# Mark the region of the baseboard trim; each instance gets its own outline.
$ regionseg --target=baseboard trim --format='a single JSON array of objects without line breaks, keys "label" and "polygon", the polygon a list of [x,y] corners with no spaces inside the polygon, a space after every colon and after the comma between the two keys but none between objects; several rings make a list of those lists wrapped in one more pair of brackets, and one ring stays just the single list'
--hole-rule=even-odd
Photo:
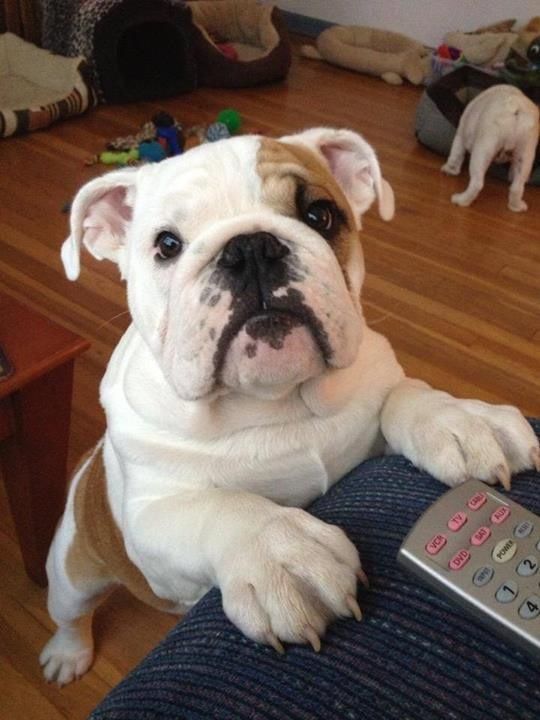
[{"label": "baseboard trim", "polygon": [[311,37],[317,37],[321,32],[335,24],[331,22],[288,11],[282,10],[280,11],[290,32],[305,35]]}]

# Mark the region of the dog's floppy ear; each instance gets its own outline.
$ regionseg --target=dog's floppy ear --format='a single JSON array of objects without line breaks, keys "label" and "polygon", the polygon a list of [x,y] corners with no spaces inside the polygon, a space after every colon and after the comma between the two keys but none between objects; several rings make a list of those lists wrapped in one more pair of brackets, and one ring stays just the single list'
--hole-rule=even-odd
[{"label": "dog's floppy ear", "polygon": [[80,272],[80,256],[82,241],[93,256],[101,260],[106,258],[118,263],[122,272],[125,236],[132,217],[137,169],[124,169],[108,173],[89,182],[79,190],[72,204],[70,219],[70,235],[62,245],[61,256],[67,277],[71,280],[76,280]]},{"label": "dog's floppy ear", "polygon": [[315,128],[281,139],[285,142],[303,145],[315,152],[325,161],[353,208],[357,221],[360,222],[360,218],[377,197],[379,215],[386,221],[393,219],[395,206],[393,190],[390,185],[382,176],[379,164],[373,148],[357,133],[349,130],[326,128]]}]

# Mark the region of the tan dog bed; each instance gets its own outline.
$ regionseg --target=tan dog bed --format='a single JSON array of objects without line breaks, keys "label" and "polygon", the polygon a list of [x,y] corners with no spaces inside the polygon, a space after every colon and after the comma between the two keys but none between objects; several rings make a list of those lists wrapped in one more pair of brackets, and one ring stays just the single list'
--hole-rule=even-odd
[{"label": "tan dog bed", "polygon": [[392,84],[401,84],[403,77],[415,84],[420,84],[426,76],[428,68],[427,60],[429,52],[422,44],[400,33],[362,26],[333,26],[322,32],[317,41],[317,49],[310,46],[302,46],[302,52],[306,57],[322,59],[336,65],[379,77]]},{"label": "tan dog bed", "polygon": [[[284,22],[278,9],[270,5],[261,5],[255,0],[204,0],[185,3],[191,12],[193,26],[194,46],[199,84],[217,87],[244,87],[277,80],[286,76],[291,62],[291,50]],[[238,55],[236,61],[226,56],[219,50],[218,43],[226,43],[232,46]]]},{"label": "tan dog bed", "polygon": [[87,109],[96,105],[96,97],[94,91],[84,77],[85,71],[84,57],[68,58],[53,54],[30,43],[11,33],[5,33],[0,36],[0,137],[5,137],[46,127],[57,120],[80,114]]}]

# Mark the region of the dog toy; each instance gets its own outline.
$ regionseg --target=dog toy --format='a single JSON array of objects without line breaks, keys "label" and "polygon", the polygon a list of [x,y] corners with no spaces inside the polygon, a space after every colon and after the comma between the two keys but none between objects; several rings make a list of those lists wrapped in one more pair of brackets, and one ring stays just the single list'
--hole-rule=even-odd
[{"label": "dog toy", "polygon": [[173,117],[167,113],[162,111],[153,116],[152,121],[155,127],[155,136],[158,141],[164,140],[164,148],[167,155],[172,156],[179,155],[183,150],[184,141],[181,128],[177,124]]},{"label": "dog toy", "polygon": [[239,112],[233,108],[229,108],[220,111],[217,116],[217,121],[226,125],[231,135],[235,134],[240,128],[242,124],[242,119]]},{"label": "dog toy", "polygon": [[206,131],[205,136],[206,141],[210,142],[214,142],[223,139],[228,139],[231,135],[230,130],[226,124],[222,122],[214,122],[209,125]]}]

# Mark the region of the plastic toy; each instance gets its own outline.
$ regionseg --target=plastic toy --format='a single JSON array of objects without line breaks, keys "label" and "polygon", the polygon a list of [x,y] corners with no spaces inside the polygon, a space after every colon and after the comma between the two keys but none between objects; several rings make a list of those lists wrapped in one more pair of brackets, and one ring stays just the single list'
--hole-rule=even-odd
[{"label": "plastic toy", "polygon": [[221,122],[214,122],[208,126],[206,131],[205,138],[208,142],[214,142],[223,139],[229,138],[231,134],[229,128],[225,123]]},{"label": "plastic toy", "polygon": [[242,124],[242,119],[239,112],[233,108],[229,108],[220,111],[217,117],[217,121],[226,125],[231,135],[236,133],[240,128]]},{"label": "plastic toy", "polygon": [[156,129],[156,140],[165,140],[165,151],[167,155],[172,156],[181,154],[183,150],[183,137],[173,117],[168,113],[161,111],[152,117],[152,121]]}]

